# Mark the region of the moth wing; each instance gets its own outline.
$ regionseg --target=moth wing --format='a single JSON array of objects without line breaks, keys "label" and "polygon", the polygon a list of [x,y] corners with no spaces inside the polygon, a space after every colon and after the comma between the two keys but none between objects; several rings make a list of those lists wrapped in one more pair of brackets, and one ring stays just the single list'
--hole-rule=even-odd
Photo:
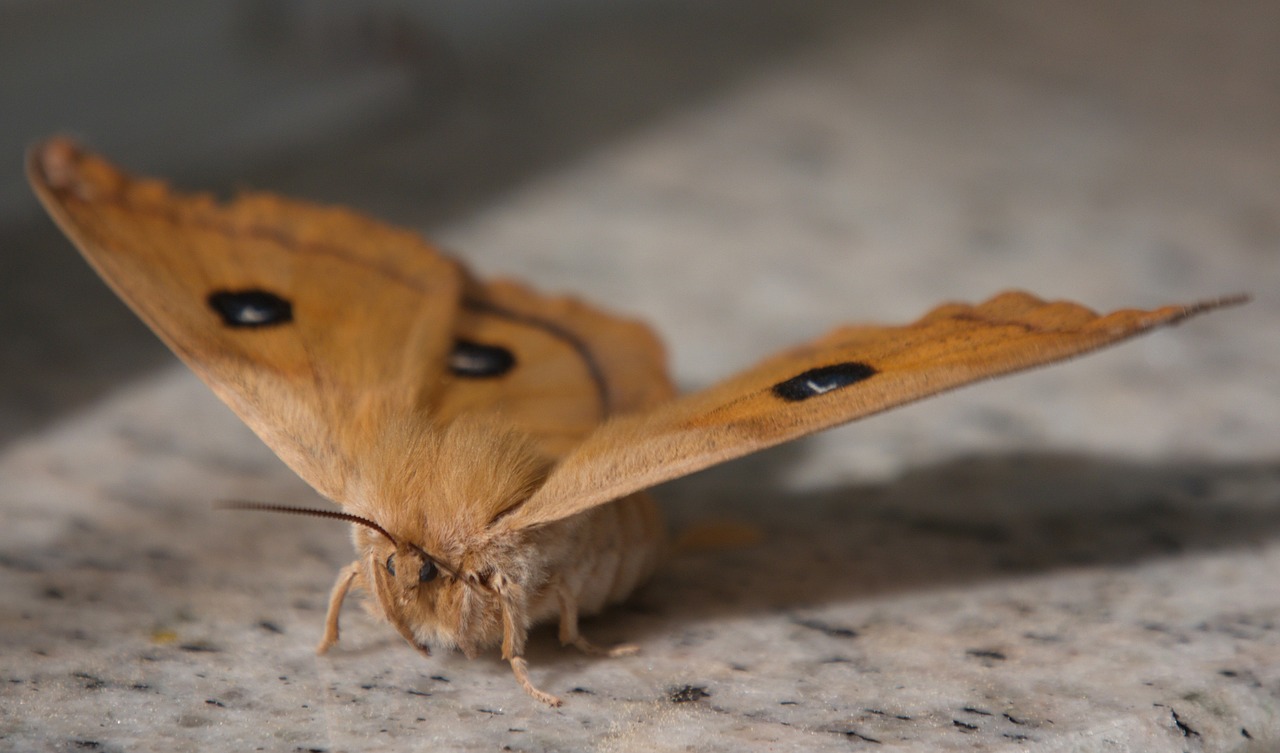
[{"label": "moth wing", "polygon": [[414,233],[391,228],[343,209],[320,207],[262,194],[245,194],[224,205],[204,194],[180,195],[158,181],[133,178],[63,138],[33,147],[28,160],[28,178],[49,212],[118,295],[296,472],[325,496],[339,501],[384,419],[411,413],[426,402],[452,346],[465,272]]},{"label": "moth wing", "polygon": [[455,332],[459,345],[451,357],[450,366],[432,386],[427,400],[436,419],[444,424],[464,414],[488,412],[531,435],[544,455],[559,458],[610,417],[629,413],[670,400],[675,391],[668,378],[663,346],[646,325],[610,314],[570,297],[545,296],[511,280],[483,284],[470,280],[463,295]]},{"label": "moth wing", "polygon": [[1046,302],[1022,292],[1006,292],[979,305],[951,304],[940,306],[913,324],[902,326],[849,326],[838,329],[817,340],[770,357],[747,371],[644,413],[621,417],[600,427],[562,460],[534,496],[501,520],[511,529],[535,526],[561,519],[627,494],[757,450],[976,381],[1069,358],[1223,305],[1243,302],[1237,298],[1146,311],[1122,310],[1103,316],[1072,302]]}]

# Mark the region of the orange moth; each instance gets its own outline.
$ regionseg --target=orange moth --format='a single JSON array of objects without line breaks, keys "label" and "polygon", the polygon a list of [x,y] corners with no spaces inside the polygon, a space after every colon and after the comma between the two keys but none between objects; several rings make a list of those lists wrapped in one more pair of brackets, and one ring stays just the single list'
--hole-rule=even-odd
[{"label": "orange moth", "polygon": [[531,681],[522,653],[533,624],[558,619],[560,641],[594,653],[624,654],[633,648],[598,649],[579,635],[578,618],[627,597],[656,567],[665,527],[645,488],[727,460],[975,381],[1069,358],[1244,299],[1240,297],[1101,316],[1081,306],[1009,291],[978,305],[944,304],[908,326],[843,326],[702,390],[676,397],[660,343],[649,328],[570,298],[545,296],[515,282],[484,282],[418,236],[351,212],[253,192],[223,204],[206,195],[178,193],[159,181],[134,178],[65,139],[52,139],[30,150],[29,179],[46,208],[106,282],[293,470],[342,511],[283,510],[341,518],[353,524],[356,559],[337,574],[319,652],[338,642],[340,606],[352,589],[372,594],[371,608],[424,655],[434,648],[457,648],[470,657],[498,645],[524,690],[544,703],[561,703]]}]

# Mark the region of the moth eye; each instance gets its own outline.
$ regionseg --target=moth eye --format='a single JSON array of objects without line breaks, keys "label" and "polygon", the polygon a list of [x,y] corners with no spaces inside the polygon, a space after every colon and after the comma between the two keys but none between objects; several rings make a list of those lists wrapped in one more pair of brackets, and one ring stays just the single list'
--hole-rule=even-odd
[{"label": "moth eye", "polygon": [[448,359],[448,368],[456,375],[475,378],[490,378],[500,376],[511,370],[515,364],[515,359],[510,350],[499,346],[486,345],[464,340],[458,340]]},{"label": "moth eye", "polygon": [[420,583],[425,583],[434,579],[438,575],[438,570],[434,562],[428,560],[424,562],[419,571],[418,578]]},{"label": "moth eye", "polygon": [[393,576],[396,574],[394,566],[394,559],[395,555],[392,552],[388,557],[385,563],[385,566],[388,572]]},{"label": "moth eye", "polygon": [[790,402],[798,402],[845,387],[866,379],[876,374],[876,369],[867,364],[859,362],[847,362],[812,369],[774,385],[771,390],[777,397]]},{"label": "moth eye", "polygon": [[292,307],[289,301],[268,291],[256,289],[237,291],[215,291],[209,295],[207,301],[211,308],[221,316],[223,323],[230,327],[250,328],[263,327],[284,324],[292,321]]}]

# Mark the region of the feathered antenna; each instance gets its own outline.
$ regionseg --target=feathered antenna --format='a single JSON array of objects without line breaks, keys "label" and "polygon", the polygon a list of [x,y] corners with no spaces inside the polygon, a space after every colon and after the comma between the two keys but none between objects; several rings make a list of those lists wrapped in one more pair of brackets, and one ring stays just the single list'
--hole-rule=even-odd
[{"label": "feathered antenna", "polygon": [[[214,504],[221,509],[230,509],[264,511],[334,519],[363,525],[379,533],[399,549],[401,543],[382,527],[371,520],[349,513],[328,510],[277,505],[239,500],[226,500]],[[428,559],[448,575],[472,586],[481,585],[460,577],[457,569],[428,553],[420,547],[410,542],[409,546],[419,552],[424,559]]]},{"label": "feathered antenna", "polygon": [[385,537],[394,545],[399,547],[399,543],[389,532],[373,521],[349,513],[327,510],[276,505],[238,500],[229,500],[216,503],[215,506],[221,509],[253,510],[311,516],[341,520],[363,525],[376,531]]}]

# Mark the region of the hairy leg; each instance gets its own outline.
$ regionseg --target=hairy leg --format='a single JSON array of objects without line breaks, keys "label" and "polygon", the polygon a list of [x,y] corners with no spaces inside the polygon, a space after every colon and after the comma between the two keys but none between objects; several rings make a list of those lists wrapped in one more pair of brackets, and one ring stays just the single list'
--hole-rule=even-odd
[{"label": "hairy leg", "polygon": [[496,584],[503,623],[502,657],[510,663],[514,676],[525,692],[537,700],[554,707],[562,705],[561,699],[536,687],[528,676],[527,662],[522,655],[528,628],[524,623],[521,602],[511,591],[509,584]]},{"label": "hairy leg", "polygon": [[559,639],[562,645],[572,645],[587,654],[614,657],[638,653],[639,647],[633,644],[621,644],[611,647],[600,647],[590,642],[580,634],[578,622],[579,618],[576,599],[563,582],[558,582],[555,587],[560,608]]},{"label": "hairy leg", "polygon": [[340,570],[330,595],[324,633],[320,642],[315,649],[318,654],[325,654],[339,639],[339,616],[342,605],[351,587],[359,574],[359,561],[356,561]]}]

